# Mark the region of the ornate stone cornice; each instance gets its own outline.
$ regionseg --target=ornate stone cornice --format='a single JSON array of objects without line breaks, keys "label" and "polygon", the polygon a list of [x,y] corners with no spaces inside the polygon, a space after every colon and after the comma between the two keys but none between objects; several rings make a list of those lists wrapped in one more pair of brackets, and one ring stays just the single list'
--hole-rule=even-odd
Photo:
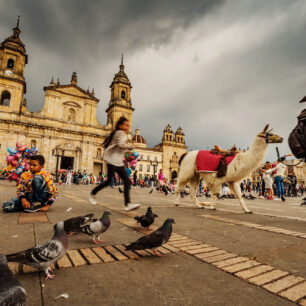
[{"label": "ornate stone cornice", "polygon": [[107,108],[105,112],[108,113],[112,108],[116,106],[119,107],[130,110],[134,111],[135,109],[133,107],[125,106],[117,103],[113,103],[115,104],[112,104]]},{"label": "ornate stone cornice", "polygon": [[92,94],[81,88],[77,85],[76,84],[60,85],[57,84],[55,85],[46,86],[42,89],[44,89],[44,91],[50,90],[58,92],[64,94],[81,98],[86,98],[86,97],[78,95],[72,93],[68,93],[64,91],[59,90],[59,89],[64,88],[69,88],[73,87],[77,89],[87,96],[88,98],[89,99],[94,100],[99,103],[99,99],[97,98]]}]

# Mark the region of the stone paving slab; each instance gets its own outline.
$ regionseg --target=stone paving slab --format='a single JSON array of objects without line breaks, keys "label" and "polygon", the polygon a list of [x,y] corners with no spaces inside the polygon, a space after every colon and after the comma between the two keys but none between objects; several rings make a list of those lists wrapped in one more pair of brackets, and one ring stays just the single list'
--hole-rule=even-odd
[{"label": "stone paving slab", "polygon": [[85,249],[80,249],[80,251],[82,254],[90,264],[97,264],[101,263],[101,259],[99,259],[99,257],[89,248],[83,248]]},{"label": "stone paving slab", "polygon": [[297,277],[293,275],[289,275],[287,276],[282,278],[276,281],[270,283],[263,286],[266,290],[270,291],[273,293],[277,294],[284,290],[304,281],[304,279],[300,277]]},{"label": "stone paving slab", "polygon": [[24,224],[43,223],[48,223],[49,221],[47,216],[45,212],[40,212],[30,213],[20,212],[18,219],[18,224]]},{"label": "stone paving slab", "polygon": [[219,248],[206,245],[202,245],[204,246],[201,248],[191,250],[187,250],[186,252],[191,255],[193,255],[201,253],[209,252],[219,250]]},{"label": "stone paving slab", "polygon": [[219,268],[222,268],[236,264],[248,261],[250,259],[246,257],[235,257],[230,259],[219,261],[221,262],[215,262],[211,264]]},{"label": "stone paving slab", "polygon": [[74,266],[77,266],[75,267],[86,265],[86,262],[77,250],[67,250],[67,253]]},{"label": "stone paving slab", "polygon": [[298,232],[269,226],[265,226],[249,222],[245,222],[228,218],[224,218],[224,217],[201,214],[203,215],[199,215],[199,216],[204,218],[211,219],[228,223],[244,226],[261,230],[278,233],[297,237],[302,238],[306,238],[306,233]]},{"label": "stone paving slab", "polygon": [[261,286],[276,280],[288,275],[290,274],[287,272],[282,271],[278,270],[272,270],[274,271],[267,272],[263,274],[250,278],[247,280],[250,282],[257,285],[261,285]]},{"label": "stone paving slab", "polygon": [[73,266],[67,255],[65,255],[65,256],[61,258],[61,259],[57,261],[57,266],[58,264],[59,269],[70,268]]},{"label": "stone paving slab", "polygon": [[241,278],[244,280],[246,280],[252,277],[257,276],[263,273],[273,270],[274,268],[268,265],[262,265],[260,266],[259,266],[249,269],[248,270],[235,273],[236,276]]},{"label": "stone paving slab", "polygon": [[105,248],[108,253],[109,253],[118,260],[126,260],[129,258],[123,254],[112,246],[106,246]]},{"label": "stone paving slab", "polygon": [[96,248],[92,248],[93,252],[98,255],[100,259],[104,262],[111,262],[115,260],[115,259],[106,252],[103,248],[99,247],[94,247]]},{"label": "stone paving slab", "polygon": [[126,250],[124,245],[115,245],[116,250],[117,249],[124,254],[124,255],[130,259],[136,259],[140,257],[137,254],[130,250]]},{"label": "stone paving slab", "polygon": [[12,262],[8,262],[8,266],[14,275],[18,274],[20,269],[20,267],[19,263]]},{"label": "stone paving slab", "polygon": [[248,261],[240,263],[235,264],[230,266],[228,266],[221,268],[223,270],[227,272],[233,273],[248,269],[257,266],[261,264],[257,261],[249,260]]},{"label": "stone paving slab", "polygon": [[306,282],[305,282],[298,284],[286,290],[281,292],[279,295],[286,298],[291,301],[296,302],[301,299],[305,297],[306,297]]},{"label": "stone paving slab", "polygon": [[236,257],[237,255],[231,253],[227,253],[226,251],[226,253],[219,255],[207,258],[205,258],[205,262],[206,262],[210,263],[217,262],[228,259]]},{"label": "stone paving slab", "polygon": [[216,251],[201,253],[193,255],[197,258],[203,259],[204,260],[208,258],[226,254],[227,252],[223,250],[216,250]]}]

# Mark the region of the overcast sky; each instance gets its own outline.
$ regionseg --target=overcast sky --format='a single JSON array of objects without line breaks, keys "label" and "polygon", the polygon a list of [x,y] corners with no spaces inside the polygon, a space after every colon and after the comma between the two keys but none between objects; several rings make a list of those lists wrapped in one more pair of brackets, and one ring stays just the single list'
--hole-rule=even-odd
[{"label": "overcast sky", "polygon": [[[83,88],[94,88],[96,95],[100,100],[98,108],[98,120],[106,125],[106,110],[110,97],[109,87],[115,73],[119,70],[120,56],[124,53],[125,70],[132,84],[132,103],[135,108],[133,119],[133,129],[138,127],[150,146],[160,143],[164,126],[169,123],[174,131],[181,125],[186,136],[186,142],[190,149],[206,149],[216,143],[225,148],[234,145],[244,148],[250,145],[256,133],[269,122],[275,132],[285,138],[284,144],[279,146],[281,153],[288,153],[287,138],[297,121],[296,117],[305,105],[298,103],[306,94],[306,1],[300,0],[210,0],[195,1],[181,0],[86,1],[82,0],[48,1],[34,0],[28,1],[0,0],[0,41],[11,35],[17,15],[21,15],[20,26],[22,40],[25,44],[29,59],[26,69],[27,95],[28,106],[31,111],[37,111],[42,108],[44,100],[43,86],[48,85],[52,76],[63,84],[69,84],[73,70],[78,73],[78,85]],[[275,145],[270,145],[267,159],[276,159]]]}]

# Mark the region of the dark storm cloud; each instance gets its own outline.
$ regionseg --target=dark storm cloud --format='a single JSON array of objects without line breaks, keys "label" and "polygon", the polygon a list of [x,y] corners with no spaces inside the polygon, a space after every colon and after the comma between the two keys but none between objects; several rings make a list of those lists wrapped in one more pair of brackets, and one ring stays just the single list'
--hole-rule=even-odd
[{"label": "dark storm cloud", "polygon": [[[153,46],[157,47],[168,41],[174,30],[180,27],[185,28],[225,1],[219,0],[209,1],[211,0],[187,1],[183,0],[169,1],[156,1],[152,0],[142,1],[138,0],[120,1],[85,1],[81,0],[69,1],[47,1],[34,0],[30,1],[7,1],[3,8],[12,17],[18,13],[22,15],[22,29],[30,40],[39,41],[43,48],[58,53],[62,56],[71,56],[72,52],[76,57],[84,55],[95,56],[101,53],[105,56],[111,56],[116,48],[132,51],[139,48],[144,48]],[[4,20],[6,24],[10,21],[7,16]]]},{"label": "dark storm cloud", "polygon": [[[296,117],[302,106],[297,103],[306,93],[306,35],[306,1],[279,0],[275,1],[253,0],[204,1],[40,1],[0,1],[0,24],[2,40],[11,33],[11,28],[15,25],[16,15],[21,14],[21,37],[26,46],[30,61],[26,68],[28,90],[27,97],[30,110],[39,110],[43,104],[43,88],[50,80],[52,76],[59,77],[62,83],[69,83],[72,71],[77,71],[80,87],[94,87],[99,100],[98,117],[101,123],[106,123],[105,110],[110,96],[109,85],[118,68],[121,51],[125,54],[126,71],[133,85],[132,100],[135,110],[133,126],[139,128],[150,145],[157,144],[160,140],[163,128],[169,122],[175,130],[179,125],[183,128],[189,149],[205,148],[219,142],[224,148],[233,144],[246,148],[260,129],[269,121],[276,132],[286,137],[296,122]],[[284,144],[280,147],[283,152],[288,151],[288,146]],[[270,159],[275,158],[274,148],[270,150]]]}]

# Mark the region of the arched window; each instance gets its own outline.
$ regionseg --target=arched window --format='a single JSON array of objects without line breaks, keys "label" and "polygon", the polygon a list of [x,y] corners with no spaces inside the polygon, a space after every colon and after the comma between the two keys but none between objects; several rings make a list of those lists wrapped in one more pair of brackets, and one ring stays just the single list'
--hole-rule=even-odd
[{"label": "arched window", "polygon": [[36,147],[36,140],[31,140],[31,148],[34,147]]},{"label": "arched window", "polygon": [[8,59],[7,66],[7,68],[14,68],[14,60],[12,59]]},{"label": "arched window", "polygon": [[74,109],[70,108],[68,111],[68,122],[75,122],[75,119],[76,113]]},{"label": "arched window", "polygon": [[3,91],[1,95],[0,105],[9,106],[10,104],[11,94],[7,91]]},{"label": "arched window", "polygon": [[121,98],[124,99],[125,99],[125,95],[126,97],[125,92],[123,89],[121,92]]}]

